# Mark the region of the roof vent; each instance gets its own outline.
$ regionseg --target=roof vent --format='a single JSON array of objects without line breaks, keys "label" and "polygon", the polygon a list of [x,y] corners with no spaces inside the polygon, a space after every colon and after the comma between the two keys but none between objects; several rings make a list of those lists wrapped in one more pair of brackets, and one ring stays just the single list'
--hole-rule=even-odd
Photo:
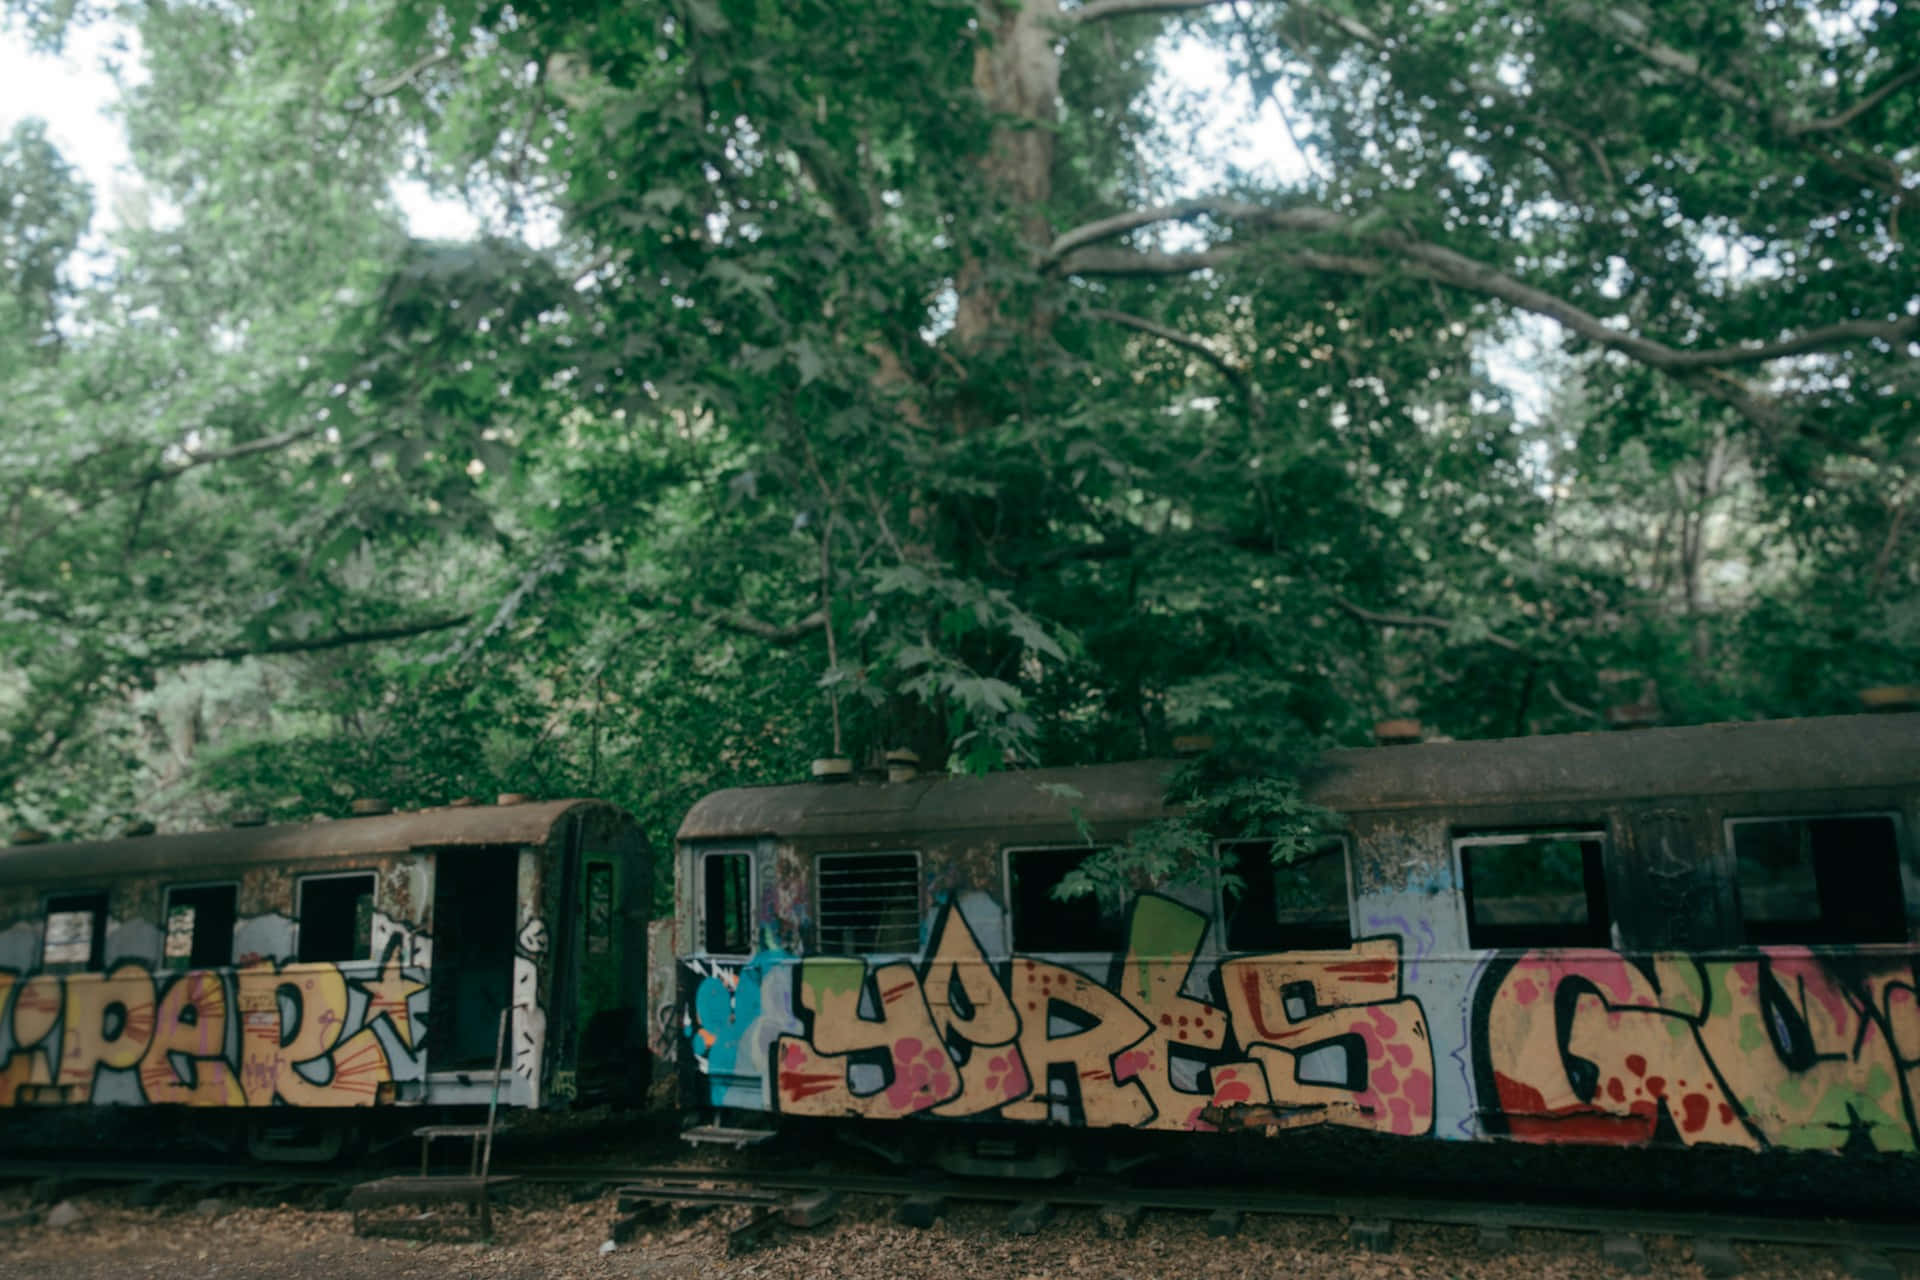
[{"label": "roof vent", "polygon": [[1910,711],[1920,709],[1920,685],[1896,685],[1875,687],[1861,690],[1858,695],[1863,708],[1870,712],[1891,712]]},{"label": "roof vent", "polygon": [[499,793],[496,798],[496,805],[502,807],[508,807],[527,803],[532,797],[527,793]]},{"label": "roof vent", "polygon": [[918,753],[906,748],[897,748],[886,752],[887,780],[891,783],[902,783],[912,781],[918,776],[920,759]]},{"label": "roof vent", "polygon": [[811,762],[810,773],[814,780],[823,783],[836,783],[851,780],[853,773],[853,762],[849,758],[837,756],[818,758]]},{"label": "roof vent", "polygon": [[264,810],[256,809],[235,812],[230,818],[230,825],[234,827],[252,827],[265,825],[266,815]]},{"label": "roof vent", "polygon": [[1373,729],[1376,744],[1383,746],[1419,744],[1423,739],[1423,727],[1420,721],[1414,718],[1391,718],[1377,721]]},{"label": "roof vent", "polygon": [[1655,702],[1637,702],[1629,704],[1611,706],[1605,709],[1605,719],[1610,728],[1623,730],[1653,727],[1660,722],[1661,714],[1659,705]]},{"label": "roof vent", "polygon": [[355,816],[376,816],[391,813],[391,805],[385,799],[370,797],[355,798],[351,803],[351,813]]},{"label": "roof vent", "polygon": [[1611,699],[1602,714],[1608,726],[1617,729],[1636,729],[1654,726],[1660,722],[1661,712],[1657,682],[1642,671],[1635,669],[1605,669],[1596,673],[1603,695]]}]

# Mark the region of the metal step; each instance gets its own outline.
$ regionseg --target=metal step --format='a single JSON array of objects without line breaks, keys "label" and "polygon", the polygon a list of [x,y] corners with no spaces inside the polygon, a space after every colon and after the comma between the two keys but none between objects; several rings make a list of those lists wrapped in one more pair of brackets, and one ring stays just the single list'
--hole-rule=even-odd
[{"label": "metal step", "polygon": [[352,1229],[356,1235],[364,1235],[373,1224],[365,1215],[367,1210],[392,1205],[452,1204],[465,1205],[468,1211],[466,1222],[477,1230],[482,1239],[491,1236],[491,1195],[496,1189],[516,1181],[516,1177],[499,1175],[471,1176],[428,1176],[396,1175],[357,1185],[348,1194],[345,1206],[351,1213]]},{"label": "metal step", "polygon": [[496,1188],[517,1181],[512,1175],[468,1176],[429,1176],[399,1175],[357,1185],[348,1194],[347,1208],[356,1208],[387,1204],[474,1201]]},{"label": "metal step", "polygon": [[[421,1126],[413,1129],[413,1135],[424,1140],[442,1138],[465,1137],[477,1139],[485,1136],[489,1127],[483,1123],[475,1124],[441,1124]],[[494,1124],[493,1130],[496,1134],[507,1131],[508,1126],[504,1124]]]},{"label": "metal step", "polygon": [[688,1128],[681,1133],[682,1140],[698,1145],[711,1145],[730,1146],[737,1150],[767,1141],[775,1136],[776,1131],[769,1129],[741,1128],[713,1125]]}]

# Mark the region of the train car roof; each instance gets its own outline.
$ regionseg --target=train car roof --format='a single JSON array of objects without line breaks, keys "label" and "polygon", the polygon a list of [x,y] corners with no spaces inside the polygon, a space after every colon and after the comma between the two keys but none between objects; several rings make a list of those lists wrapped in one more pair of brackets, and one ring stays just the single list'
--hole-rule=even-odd
[{"label": "train car roof", "polygon": [[344,819],[90,841],[20,845],[0,849],[0,883],[54,883],[106,875],[161,873],[183,868],[222,867],[360,857],[430,848],[545,844],[564,818],[578,809],[618,810],[598,800],[569,799],[498,806],[446,807]]},{"label": "train car roof", "polygon": [[[1751,722],[1338,750],[1324,754],[1307,776],[1309,797],[1326,808],[1349,813],[1403,809],[1489,807],[1520,803],[1589,802],[1688,795],[1756,794],[1920,785],[1920,713]],[[680,840],[854,835],[906,831],[1018,828],[1071,823],[1076,809],[1089,821],[1129,825],[1165,816],[1161,790],[1180,762],[1151,760],[1119,764],[1007,772],[976,777],[929,775],[904,783],[861,782],[740,787],[712,793],[693,806],[677,833]]]}]

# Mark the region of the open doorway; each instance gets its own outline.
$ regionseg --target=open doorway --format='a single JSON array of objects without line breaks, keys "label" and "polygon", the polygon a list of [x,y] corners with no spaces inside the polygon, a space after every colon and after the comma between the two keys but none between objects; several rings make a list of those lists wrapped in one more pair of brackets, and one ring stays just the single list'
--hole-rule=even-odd
[{"label": "open doorway", "polygon": [[437,1071],[490,1067],[494,1059],[499,1014],[511,1001],[519,850],[508,847],[446,850],[436,856],[430,1000],[427,1041],[429,1070]]}]

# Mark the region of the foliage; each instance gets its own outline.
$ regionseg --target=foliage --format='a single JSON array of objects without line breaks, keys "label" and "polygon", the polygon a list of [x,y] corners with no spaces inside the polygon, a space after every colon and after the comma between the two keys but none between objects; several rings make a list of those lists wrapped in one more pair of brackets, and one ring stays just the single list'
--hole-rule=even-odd
[{"label": "foliage", "polygon": [[1275,865],[1289,865],[1318,851],[1338,823],[1338,816],[1308,801],[1302,782],[1311,765],[1308,742],[1295,742],[1293,751],[1273,751],[1263,760],[1249,757],[1246,743],[1215,749],[1182,765],[1169,782],[1167,799],[1175,815],[1137,827],[1122,844],[1097,848],[1062,879],[1053,892],[1063,900],[1094,893],[1121,891],[1122,901],[1138,888],[1217,883],[1227,894],[1245,889],[1245,881],[1223,847],[1237,841],[1262,841]]},{"label": "foliage", "polygon": [[[1115,874],[1185,865],[1221,830],[1306,829],[1294,777],[1303,754],[1404,714],[1454,737],[1596,728],[1609,704],[1651,699],[1670,721],[1847,711],[1858,686],[1911,681],[1920,640],[1913,401],[1920,382],[1920,276],[1904,247],[1920,126],[1920,10],[1896,3],[1257,3],[693,3],[505,6],[361,0],[333,7],[10,3],[9,12],[44,44],[99,21],[129,40],[121,109],[142,189],[117,205],[96,270],[72,266],[91,207],[66,162],[28,125],[0,149],[0,386],[10,426],[0,433],[0,807],[11,821],[80,835],[137,815],[205,822],[236,806],[293,814],[374,790],[401,804],[490,791],[594,790],[639,809],[662,841],[690,796],[723,782],[801,777],[807,757],[912,746],[929,765],[972,770],[1160,754],[1196,726],[1235,746],[1243,781],[1211,780]],[[1267,113],[1241,134],[1298,138],[1297,170],[1237,166],[1194,145],[1163,77],[1176,48],[1214,50]],[[394,191],[404,177],[467,200],[487,230],[461,243],[412,237]],[[1530,345],[1544,408],[1515,403],[1512,353]]]}]

